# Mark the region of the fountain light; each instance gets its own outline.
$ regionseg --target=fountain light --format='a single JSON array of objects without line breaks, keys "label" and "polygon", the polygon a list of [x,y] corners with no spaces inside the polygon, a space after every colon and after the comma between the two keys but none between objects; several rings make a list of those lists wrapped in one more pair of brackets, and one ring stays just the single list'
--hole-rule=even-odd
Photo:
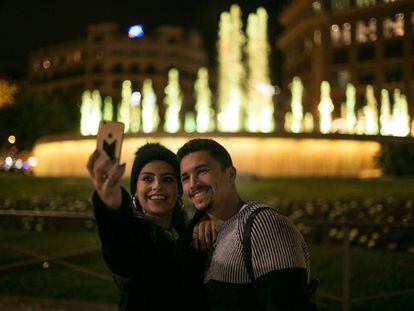
[{"label": "fountain light", "polygon": [[209,87],[208,80],[208,69],[203,67],[198,70],[198,74],[197,79],[194,86],[196,101],[195,105],[196,117],[196,130],[201,133],[214,130],[214,125],[213,121],[214,111],[211,107],[211,101],[212,93]]},{"label": "fountain light", "polygon": [[378,112],[377,103],[372,85],[367,85],[366,90],[366,99],[367,105],[363,108],[365,119],[365,134],[370,135],[378,135],[379,131],[378,126]]},{"label": "fountain light", "polygon": [[331,132],[332,114],[334,107],[333,103],[330,97],[330,87],[329,82],[325,81],[324,80],[321,84],[321,89],[320,87],[321,93],[320,102],[318,106],[318,108],[320,115],[320,132],[324,134],[329,133]]},{"label": "fountain light", "polygon": [[346,86],[346,117],[345,115],[346,123],[346,132],[349,134],[353,134],[355,131],[356,123],[357,121],[355,113],[356,97],[356,90],[353,84],[349,82]]},{"label": "fountain light", "polygon": [[130,124],[131,120],[130,115],[131,100],[132,90],[132,84],[130,80],[125,80],[122,84],[121,99],[122,97],[121,102],[119,106],[118,107],[118,116],[117,120],[125,124],[124,131],[125,133],[130,132]]},{"label": "fountain light", "polygon": [[303,128],[303,108],[302,103],[303,89],[303,85],[301,80],[299,77],[295,76],[292,80],[290,85],[291,95],[291,104],[292,118],[290,127],[289,131],[294,133],[298,133],[302,132]]},{"label": "fountain light", "polygon": [[171,68],[168,73],[168,84],[165,89],[165,94],[164,103],[166,107],[165,114],[164,131],[170,133],[177,133],[180,129],[180,123],[179,116],[182,105],[183,100],[181,90],[179,83],[179,71],[175,68]]},{"label": "fountain light", "polygon": [[152,86],[152,79],[145,79],[143,83],[142,96],[142,128],[144,133],[148,133],[156,131],[158,127],[159,122],[158,107],[156,103],[156,96],[154,90]]},{"label": "fountain light", "polygon": [[113,119],[113,108],[112,99],[110,96],[106,96],[104,99],[104,105],[103,120],[110,121],[114,120]]}]

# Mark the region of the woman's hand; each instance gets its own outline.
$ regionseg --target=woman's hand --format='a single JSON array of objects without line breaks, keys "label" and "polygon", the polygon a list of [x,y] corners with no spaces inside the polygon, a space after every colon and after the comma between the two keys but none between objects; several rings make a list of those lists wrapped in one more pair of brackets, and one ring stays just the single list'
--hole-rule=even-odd
[{"label": "woman's hand", "polygon": [[122,201],[122,194],[120,184],[121,178],[125,171],[125,164],[119,165],[115,160],[111,160],[106,154],[102,154],[97,150],[88,158],[87,167],[95,189],[98,195],[108,208],[115,209],[120,208]]},{"label": "woman's hand", "polygon": [[199,222],[194,226],[193,233],[193,241],[192,243],[194,248],[198,250],[205,251],[209,250],[213,243],[217,239],[217,234],[216,227],[222,223],[223,221],[216,219],[217,220],[205,219]]}]

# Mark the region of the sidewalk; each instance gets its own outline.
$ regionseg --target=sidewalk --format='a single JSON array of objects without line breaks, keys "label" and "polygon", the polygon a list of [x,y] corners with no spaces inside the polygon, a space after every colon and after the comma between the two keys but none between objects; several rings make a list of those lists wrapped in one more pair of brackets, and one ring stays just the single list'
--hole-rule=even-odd
[{"label": "sidewalk", "polygon": [[98,303],[94,303],[82,301],[69,300],[65,300],[45,299],[28,297],[12,296],[0,296],[0,310],[5,311],[114,311],[118,310],[117,305],[113,304]]}]

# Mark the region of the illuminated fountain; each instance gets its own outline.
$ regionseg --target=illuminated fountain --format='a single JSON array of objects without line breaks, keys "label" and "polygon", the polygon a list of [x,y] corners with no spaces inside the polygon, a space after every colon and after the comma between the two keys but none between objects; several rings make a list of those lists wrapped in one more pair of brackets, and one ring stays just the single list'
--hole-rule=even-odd
[{"label": "illuminated fountain", "polygon": [[332,113],[334,109],[334,106],[330,96],[330,87],[329,82],[325,81],[323,81],[320,88],[321,92],[320,101],[318,108],[320,115],[320,121],[319,126],[320,132],[324,134],[332,132],[331,131],[332,117]]},{"label": "illuminated fountain", "polygon": [[269,65],[268,61],[270,49],[268,44],[267,31],[267,26],[268,16],[264,8],[258,8],[256,13],[249,14],[247,28],[247,44],[246,48],[247,56],[247,67],[248,71],[247,88],[246,115],[246,122],[245,127],[248,132],[264,132],[266,133],[274,131],[275,126],[274,121],[274,110],[272,98],[274,91],[269,78]]},{"label": "illuminated fountain", "polygon": [[203,67],[199,69],[197,79],[194,87],[196,100],[195,104],[196,118],[196,128],[197,132],[202,133],[214,130],[214,111],[212,108],[212,103],[211,101],[212,93],[209,87],[208,78],[208,73],[207,69]]},{"label": "illuminated fountain", "polygon": [[182,104],[182,96],[180,87],[179,82],[179,73],[177,69],[174,68],[169,70],[168,75],[168,84],[165,89],[165,94],[164,103],[166,107],[164,127],[164,131],[168,133],[177,133],[180,129],[180,121],[179,117]]},{"label": "illuminated fountain", "polygon": [[385,89],[381,89],[381,100],[380,121],[380,126],[381,130],[380,131],[381,135],[391,135],[392,133],[392,121],[391,108],[389,96],[389,92]]},{"label": "illuminated fountain", "polygon": [[154,132],[157,130],[159,123],[159,118],[158,107],[156,103],[156,96],[154,90],[152,86],[152,79],[145,79],[143,84],[142,97],[142,128],[144,133],[149,133]]},{"label": "illuminated fountain", "polygon": [[141,106],[140,108],[141,100],[141,93],[139,92],[134,92],[131,94],[130,103],[130,132],[133,133],[137,133],[140,131],[141,125]]},{"label": "illuminated fountain", "polygon": [[132,89],[132,85],[131,81],[127,80],[122,83],[122,89],[121,93],[122,99],[120,104],[118,107],[118,115],[117,120],[120,122],[124,123],[125,127],[124,129],[125,133],[130,131],[130,111],[131,101]]},{"label": "illuminated fountain", "polygon": [[408,105],[405,94],[404,96],[399,89],[394,89],[394,97],[393,114],[392,118],[393,130],[393,135],[402,137],[407,136],[410,132],[410,121],[408,111]]},{"label": "illuminated fountain", "polygon": [[364,133],[368,135],[376,135],[379,133],[378,124],[378,113],[377,102],[374,94],[374,90],[372,86],[368,85],[366,88],[366,99],[367,105],[363,108],[365,119],[365,129]]},{"label": "illuminated fountain", "polygon": [[245,37],[242,30],[241,12],[239,6],[232,5],[229,12],[223,12],[220,18],[218,48],[218,77],[219,81],[218,92],[218,113],[217,118],[219,130],[225,132],[238,132],[242,130],[243,122],[243,112],[242,108],[245,102],[245,97],[244,82],[246,74],[242,61],[242,48],[245,41]]},{"label": "illuminated fountain", "polygon": [[[131,81],[122,82],[121,102],[117,108],[117,119],[125,124],[126,134],[123,146],[121,161],[131,165],[136,147],[148,141],[157,141],[176,151],[184,142],[196,135],[215,139],[227,147],[239,172],[261,176],[378,176],[380,172],[375,168],[374,155],[380,150],[379,135],[408,136],[410,131],[410,121],[406,97],[399,90],[395,90],[392,108],[387,90],[381,90],[381,116],[378,117],[377,101],[372,86],[366,87],[364,106],[357,110],[357,93],[353,84],[348,84],[345,91],[346,102],[333,104],[330,94],[329,81],[322,81],[317,115],[304,111],[302,102],[305,89],[299,77],[294,77],[290,86],[291,96],[291,111],[286,112],[284,128],[290,134],[281,135],[275,131],[273,96],[275,92],[270,80],[268,66],[269,48],[267,37],[267,12],[261,8],[249,15],[245,35],[243,31],[240,8],[235,5],[220,16],[218,48],[218,94],[214,97],[210,89],[207,69],[200,68],[194,87],[194,109],[185,112],[185,120],[180,120],[183,98],[179,82],[179,73],[177,69],[170,69],[164,98],[158,101],[150,79],[144,81],[141,93],[133,92]],[[86,91],[82,94],[81,117],[81,134],[87,137],[55,138],[40,140],[33,151],[39,161],[35,174],[45,176],[86,176],[85,161],[96,145],[95,136],[100,119],[114,120],[114,106],[110,97],[105,97],[102,116],[101,112],[102,100],[99,91]],[[159,108],[160,102],[165,104],[164,122],[160,125]],[[341,117],[333,120],[334,107],[340,107]],[[371,135],[366,139],[361,139],[357,135]],[[217,98],[215,104],[211,98]],[[313,133],[303,135],[298,133]]]},{"label": "illuminated fountain", "polygon": [[80,130],[82,135],[96,135],[98,131],[99,125],[100,119],[101,121],[102,115],[101,110],[102,102],[100,94],[98,90],[95,90],[91,93],[88,89],[82,93],[81,116],[81,121],[80,119],[81,128]]},{"label": "illuminated fountain", "polygon": [[113,108],[112,99],[110,96],[106,96],[104,99],[104,107],[103,116],[103,120],[110,121],[114,120],[113,119]]},{"label": "illuminated fountain", "polygon": [[355,113],[356,97],[356,90],[353,84],[349,83],[348,83],[346,87],[346,129],[348,134],[354,134],[356,125],[356,121],[357,121]]},{"label": "illuminated fountain", "polygon": [[290,85],[291,95],[291,114],[290,127],[289,125],[290,132],[297,133],[302,132],[303,128],[303,109],[302,102],[303,90],[303,86],[302,82],[300,78],[295,76],[292,81]]}]

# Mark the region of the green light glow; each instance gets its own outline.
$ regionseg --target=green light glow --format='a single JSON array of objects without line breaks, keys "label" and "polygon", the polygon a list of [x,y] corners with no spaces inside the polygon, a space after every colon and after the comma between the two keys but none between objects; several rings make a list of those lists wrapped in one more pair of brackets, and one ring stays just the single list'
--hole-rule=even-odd
[{"label": "green light glow", "polygon": [[113,108],[112,99],[110,96],[106,96],[104,99],[104,106],[103,119],[107,121],[112,121],[113,119]]},{"label": "green light glow", "polygon": [[159,124],[159,120],[158,107],[156,103],[156,96],[154,90],[152,86],[152,79],[145,79],[143,84],[142,97],[143,97],[142,102],[142,128],[144,133],[156,132]]},{"label": "green light glow", "polygon": [[349,83],[348,83],[346,87],[346,117],[345,115],[346,121],[346,129],[347,133],[352,134],[355,132],[356,123],[357,121],[355,113],[356,95],[356,90],[353,84]]},{"label": "green light glow", "polygon": [[93,101],[92,103],[91,93],[89,90],[85,90],[82,94],[82,101],[80,110],[81,110],[80,131],[83,136],[92,135],[92,132],[90,127],[92,123],[93,120],[92,115],[92,109]]},{"label": "green light glow", "polygon": [[381,93],[381,100],[380,121],[381,129],[380,131],[381,135],[392,135],[392,121],[391,108],[389,94],[388,90],[382,88]]},{"label": "green light glow", "polygon": [[196,130],[201,133],[214,130],[214,124],[213,119],[214,115],[214,111],[211,107],[211,101],[212,93],[209,87],[208,80],[208,72],[206,68],[203,67],[198,70],[198,76],[194,86],[195,92],[196,101],[195,105],[196,115]]},{"label": "green light glow", "polygon": [[269,67],[268,60],[270,48],[268,44],[267,29],[268,16],[265,8],[258,8],[256,13],[249,14],[247,26],[247,43],[246,47],[248,79],[247,83],[246,122],[245,127],[247,131],[254,132],[270,132],[274,130],[274,109],[272,99],[274,92],[269,76]]},{"label": "green light glow", "polygon": [[324,80],[321,84],[321,89],[320,87],[321,92],[320,103],[319,102],[318,108],[320,115],[320,125],[319,123],[320,132],[325,134],[331,132],[332,118],[332,113],[334,109],[334,106],[332,101],[330,97],[330,87],[329,82],[325,81]]},{"label": "green light glow", "polygon": [[379,131],[378,126],[378,113],[377,102],[374,94],[374,90],[372,86],[368,85],[366,88],[366,100],[367,104],[363,109],[365,117],[365,134],[370,135],[377,135]]},{"label": "green light glow", "polygon": [[122,89],[121,93],[122,99],[120,104],[118,108],[118,121],[124,123],[125,127],[124,133],[125,132],[126,133],[130,132],[130,121],[131,123],[130,114],[131,99],[132,91],[132,85],[131,81],[127,80],[125,80],[122,84]]},{"label": "green light glow", "polygon": [[196,131],[196,121],[194,112],[190,111],[186,113],[185,117],[184,128],[185,132],[190,133],[191,133]]},{"label": "green light glow", "polygon": [[164,128],[165,132],[172,133],[177,133],[180,129],[180,121],[179,116],[182,105],[182,95],[179,83],[179,73],[177,69],[174,68],[169,70],[168,75],[168,84],[165,89],[165,94],[164,103],[166,107],[165,116]]},{"label": "green light glow", "polygon": [[395,89],[394,92],[393,118],[393,132],[392,130],[394,136],[402,136],[400,137],[407,136],[410,132],[410,119],[408,113],[408,105],[405,94],[404,96],[399,89]]},{"label": "green light glow", "polygon": [[218,48],[218,62],[219,66],[218,75],[219,82],[218,93],[218,130],[225,132],[237,132],[242,130],[242,109],[245,99],[244,88],[245,70],[242,63],[242,47],[245,41],[242,29],[241,12],[239,6],[232,5],[229,12],[223,12],[220,18]]},{"label": "green light glow", "polygon": [[291,95],[291,103],[292,119],[290,127],[288,131],[295,133],[299,133],[303,131],[303,108],[302,103],[303,89],[303,85],[301,80],[299,77],[295,76],[292,81],[290,85]]}]

